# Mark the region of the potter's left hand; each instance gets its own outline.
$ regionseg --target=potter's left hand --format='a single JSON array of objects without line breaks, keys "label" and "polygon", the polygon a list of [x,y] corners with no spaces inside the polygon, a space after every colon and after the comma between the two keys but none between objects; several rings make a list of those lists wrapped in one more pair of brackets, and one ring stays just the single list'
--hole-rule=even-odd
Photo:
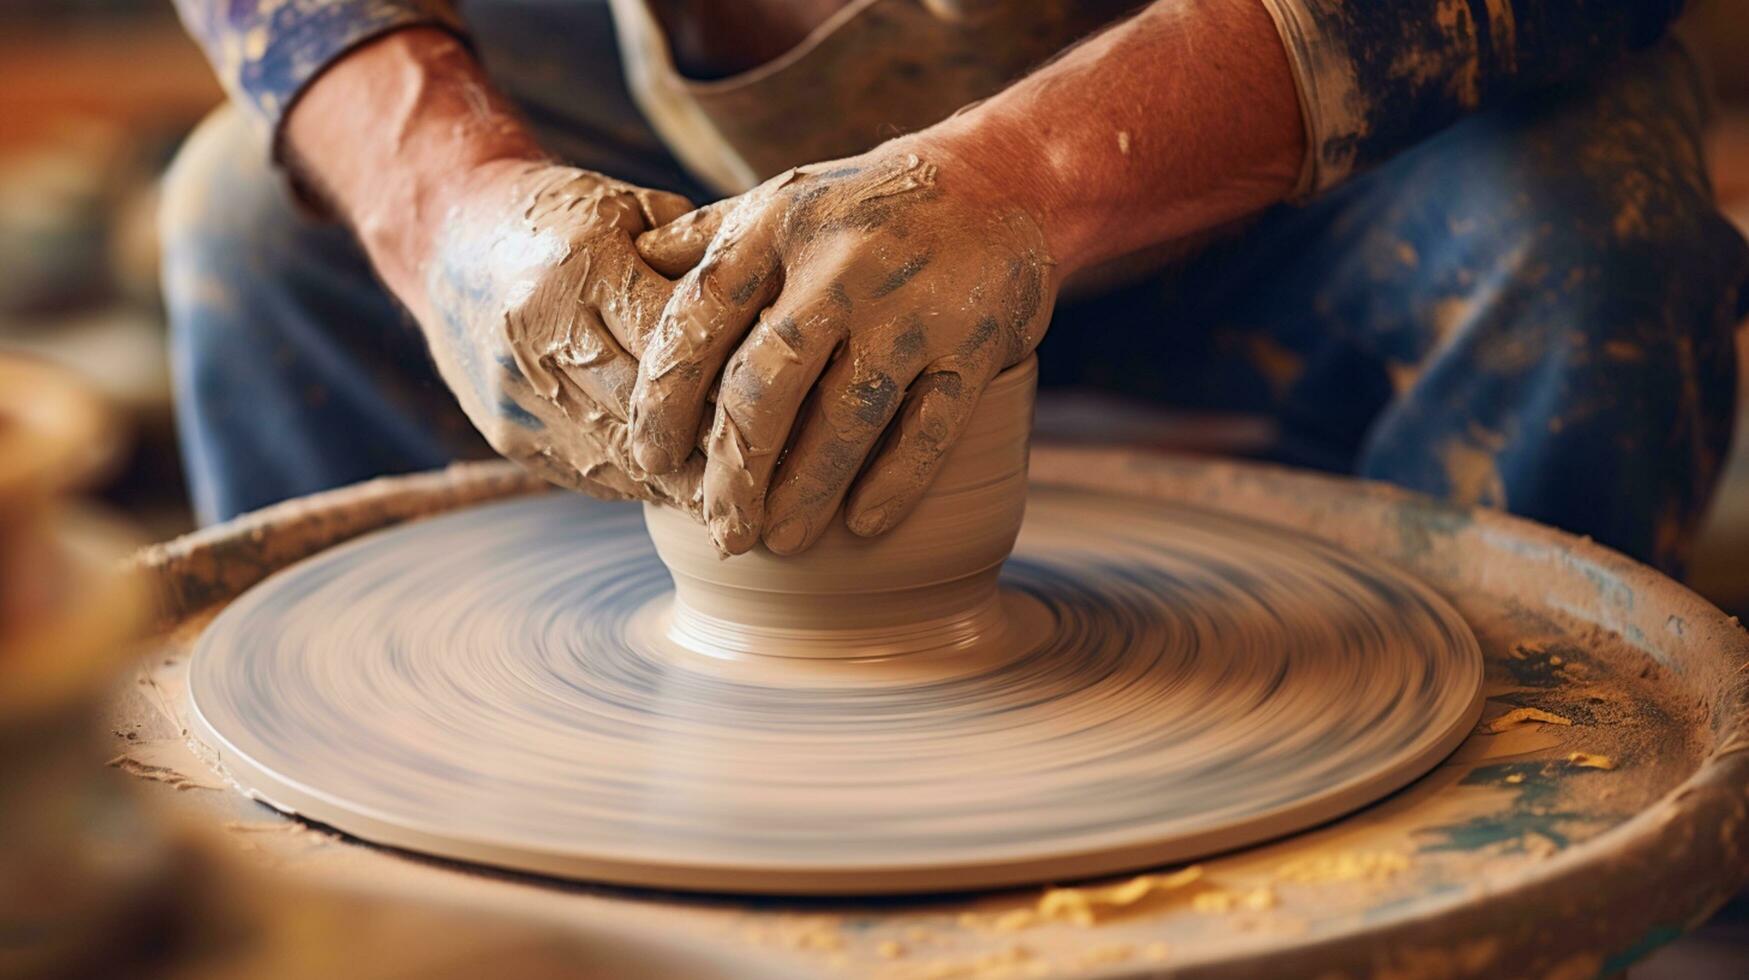
[{"label": "potter's left hand", "polygon": [[849,491],[844,517],[850,530],[866,537],[886,532],[909,514],[961,432],[987,382],[1034,351],[1049,322],[1059,281],[1039,224],[1002,183],[939,146],[915,138],[892,141],[863,156],[791,170],[742,195],[645,234],[637,244],[651,266],[671,277],[689,268],[667,304],[640,364],[630,409],[633,446],[639,463],[656,474],[682,465],[692,450],[713,387],[716,406],[706,445],[704,509],[711,537],[724,553],[744,553],[762,538],[776,554],[799,553],[823,534]]}]

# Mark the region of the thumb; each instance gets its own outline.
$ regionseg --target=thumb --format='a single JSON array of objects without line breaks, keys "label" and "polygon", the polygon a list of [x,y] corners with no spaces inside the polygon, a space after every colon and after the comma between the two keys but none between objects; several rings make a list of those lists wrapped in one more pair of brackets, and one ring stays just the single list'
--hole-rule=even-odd
[{"label": "thumb", "polygon": [[641,208],[646,228],[653,228],[667,224],[693,211],[695,207],[689,199],[681,195],[666,191],[643,188],[637,188],[635,195]]},{"label": "thumb", "polygon": [[637,250],[649,266],[670,279],[680,278],[701,260],[709,244],[716,234],[734,199],[726,199],[693,211],[643,233],[636,240]]}]

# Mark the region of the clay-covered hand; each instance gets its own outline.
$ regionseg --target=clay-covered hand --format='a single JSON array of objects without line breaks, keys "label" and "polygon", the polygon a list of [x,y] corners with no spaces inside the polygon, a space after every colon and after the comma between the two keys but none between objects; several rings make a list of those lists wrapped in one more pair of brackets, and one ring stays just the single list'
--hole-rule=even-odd
[{"label": "clay-covered hand", "polygon": [[715,401],[706,447],[704,518],[720,551],[743,553],[761,539],[779,555],[802,551],[826,530],[842,502],[849,530],[866,537],[886,532],[909,514],[962,430],[987,382],[1034,351],[1049,321],[1058,283],[1038,222],[985,176],[918,140],[900,140],[858,157],[791,170],[734,199],[706,208],[640,238],[638,247],[655,268],[674,276],[685,270],[641,359],[630,415],[637,460],[652,474],[687,467],[708,400]]},{"label": "clay-covered hand", "polygon": [[702,466],[699,462],[651,475],[633,460],[627,422],[639,354],[674,286],[636,253],[633,237],[691,210],[691,203],[676,195],[637,187],[583,170],[527,160],[502,160],[481,164],[458,181],[439,222],[434,254],[424,265],[424,295],[410,305],[421,321],[440,370],[469,417],[495,449],[552,482],[605,497],[636,497],[667,501],[697,514]]}]

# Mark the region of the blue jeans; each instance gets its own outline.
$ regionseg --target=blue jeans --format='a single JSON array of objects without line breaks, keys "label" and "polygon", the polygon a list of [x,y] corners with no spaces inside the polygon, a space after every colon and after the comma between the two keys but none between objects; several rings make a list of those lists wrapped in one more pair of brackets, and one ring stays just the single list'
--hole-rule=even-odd
[{"label": "blue jeans", "polygon": [[[1278,207],[1150,280],[1061,308],[1039,354],[1045,386],[1095,386],[1177,407],[1268,414],[1281,434],[1272,458],[1387,481],[1463,503],[1489,504],[1587,535],[1667,570],[1679,570],[1728,446],[1735,401],[1734,325],[1749,309],[1749,246],[1714,209],[1701,158],[1699,81],[1684,54],[1668,44],[1593,79],[1474,116],[1376,170],[1304,205]],[[193,136],[167,179],[163,228],[179,424],[198,513],[204,522],[375,475],[423,469],[487,451],[432,370],[417,330],[377,282],[349,234],[299,211],[238,116],[223,112]],[[577,165],[704,199],[636,113],[624,88],[604,6],[575,0],[475,0],[478,47],[490,73],[521,106],[554,152]]]}]

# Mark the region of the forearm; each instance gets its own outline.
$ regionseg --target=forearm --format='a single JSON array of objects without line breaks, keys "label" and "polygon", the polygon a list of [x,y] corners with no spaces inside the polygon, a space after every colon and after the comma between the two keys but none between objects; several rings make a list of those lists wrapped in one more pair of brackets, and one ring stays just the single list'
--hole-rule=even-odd
[{"label": "forearm", "polygon": [[418,266],[430,242],[440,194],[449,189],[475,164],[505,157],[538,157],[540,152],[467,51],[451,0],[174,0],[185,25],[205,49],[221,81],[270,142],[273,154],[356,231],[385,283],[407,302],[417,295]]},{"label": "forearm", "polygon": [[1682,0],[1491,0],[1483,23],[1474,21],[1476,6],[1429,0],[1163,0],[1078,47],[997,96],[917,136],[941,156],[965,161],[968,181],[982,181],[1001,199],[1021,201],[1037,214],[1063,275],[1120,255],[1210,228],[1279,201],[1326,189],[1412,145],[1473,110],[1598,67],[1627,49],[1656,41],[1680,10]]},{"label": "forearm", "polygon": [[949,157],[967,157],[966,168],[1027,203],[1044,232],[1061,277],[1142,248],[1216,226],[1285,198],[1293,190],[1304,156],[1303,129],[1289,63],[1273,23],[1256,0],[1173,0],[1159,3],[1085,43],[991,99],[918,135],[941,146]]},{"label": "forearm", "polygon": [[478,165],[502,159],[544,159],[543,153],[509,106],[494,92],[476,61],[456,39],[442,32],[416,28],[383,36],[344,57],[311,85],[285,121],[285,155],[296,173],[354,229],[389,288],[409,303],[419,293],[421,266],[436,237],[447,199]]}]

